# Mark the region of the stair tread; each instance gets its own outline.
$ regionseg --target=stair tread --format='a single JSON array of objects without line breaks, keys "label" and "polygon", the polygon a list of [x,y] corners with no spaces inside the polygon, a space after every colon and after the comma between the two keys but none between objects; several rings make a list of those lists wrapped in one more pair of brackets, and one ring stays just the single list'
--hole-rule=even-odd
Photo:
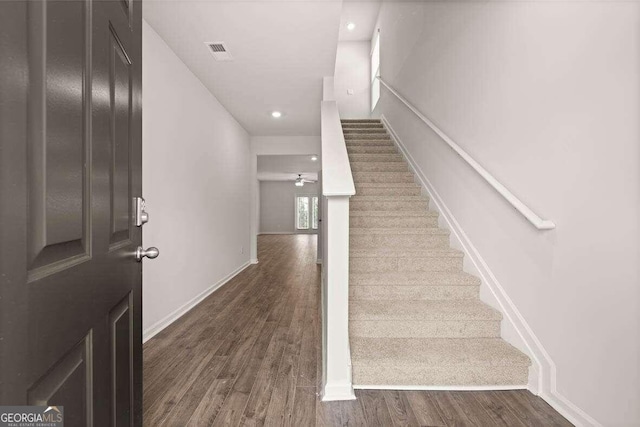
[{"label": "stair tread", "polygon": [[350,320],[391,321],[397,320],[428,321],[500,321],[502,317],[501,313],[477,299],[462,299],[458,300],[350,300],[349,315]]},{"label": "stair tread", "polygon": [[369,195],[361,196],[357,195],[351,197],[350,201],[427,201],[430,199],[426,196],[420,195],[413,196],[409,195]]},{"label": "stair tread", "polygon": [[531,361],[527,356],[500,338],[381,338],[353,337],[350,339],[352,363],[356,365],[373,365],[377,366],[398,365],[413,365],[417,367],[434,366],[458,366],[462,367],[477,366],[531,366]]},{"label": "stair tread", "polygon": [[378,227],[374,228],[362,227],[350,227],[350,234],[355,235],[428,235],[448,235],[450,234],[449,230],[433,227],[420,227],[400,228]]},{"label": "stair tread", "polygon": [[434,249],[420,250],[371,248],[369,249],[350,249],[350,257],[355,258],[380,257],[407,258],[419,258],[440,257],[463,258],[463,252],[453,249]]},{"label": "stair tread", "polygon": [[380,174],[388,176],[390,175],[397,174],[402,174],[406,176],[411,176],[413,179],[414,175],[414,174],[410,172],[390,171],[358,171],[353,173],[362,174]]},{"label": "stair tread", "polygon": [[379,119],[363,118],[360,118],[356,119],[341,119],[341,122],[344,123],[361,123],[366,122],[381,123],[381,120]]},{"label": "stair tread", "polygon": [[377,153],[349,153],[350,163],[378,163],[382,162],[397,163],[405,163],[404,159],[399,154]]},{"label": "stair tread", "polygon": [[391,141],[390,136],[380,133],[343,133],[346,141],[369,141],[374,140],[387,141]]},{"label": "stair tread", "polygon": [[370,210],[350,211],[350,216],[369,217],[438,217],[438,211],[422,210],[410,211],[372,211]]},{"label": "stair tread", "polygon": [[347,150],[348,154],[372,154],[376,153],[383,154],[392,154],[397,153],[395,146],[391,145],[382,145],[376,146],[362,145],[357,146],[347,146]]},{"label": "stair tread", "polygon": [[406,163],[402,160],[397,160],[375,161],[361,161],[357,160],[353,161],[353,159],[350,163],[351,165],[356,164],[364,164],[368,166],[375,165],[380,166],[390,164],[401,164],[406,165]]},{"label": "stair tread", "polygon": [[443,285],[462,286],[478,286],[480,283],[480,279],[474,276],[464,272],[441,272],[434,271],[430,272],[403,272],[381,273],[350,273],[350,286],[380,286],[395,285],[418,286],[439,286]]},{"label": "stair tread", "polygon": [[484,321],[498,321],[502,319],[501,313],[477,299],[462,299],[458,300],[354,300],[350,302],[350,320],[382,320],[391,321],[395,320],[434,321],[459,320]]},{"label": "stair tread", "polygon": [[374,183],[364,182],[356,184],[356,187],[369,188],[422,188],[414,182],[408,183],[395,183],[391,182],[387,183]]}]

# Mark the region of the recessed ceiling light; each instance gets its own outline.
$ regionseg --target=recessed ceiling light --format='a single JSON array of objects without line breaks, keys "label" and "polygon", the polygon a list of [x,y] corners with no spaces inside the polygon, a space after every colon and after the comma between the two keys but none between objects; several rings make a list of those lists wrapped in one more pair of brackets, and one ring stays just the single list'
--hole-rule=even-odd
[{"label": "recessed ceiling light", "polygon": [[282,115],[283,114],[279,111],[273,111],[271,114],[273,118],[280,118]]},{"label": "recessed ceiling light", "polygon": [[318,156],[314,155],[312,157],[311,155],[311,159],[312,161],[316,161],[318,160]]},{"label": "recessed ceiling light", "polygon": [[354,30],[356,26],[355,23],[351,22],[350,22],[348,23],[347,23],[346,27],[349,31],[353,31]]}]

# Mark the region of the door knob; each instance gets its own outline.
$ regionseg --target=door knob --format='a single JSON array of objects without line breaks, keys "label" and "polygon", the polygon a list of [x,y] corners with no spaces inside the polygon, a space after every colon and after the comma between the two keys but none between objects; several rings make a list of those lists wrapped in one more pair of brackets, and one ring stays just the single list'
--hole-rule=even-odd
[{"label": "door knob", "polygon": [[158,248],[154,247],[150,247],[147,249],[142,249],[144,248],[140,246],[136,249],[135,253],[135,257],[136,261],[141,262],[144,257],[151,259],[157,258],[159,256],[159,252]]}]

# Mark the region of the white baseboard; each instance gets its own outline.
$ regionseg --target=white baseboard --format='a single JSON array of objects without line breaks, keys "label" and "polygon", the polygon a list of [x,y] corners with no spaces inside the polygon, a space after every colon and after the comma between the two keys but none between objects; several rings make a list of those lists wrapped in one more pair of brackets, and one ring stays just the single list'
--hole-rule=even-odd
[{"label": "white baseboard", "polygon": [[260,261],[256,258],[257,259],[252,259],[250,260],[250,264],[258,264],[259,262]]},{"label": "white baseboard", "polygon": [[323,389],[321,397],[321,401],[330,401],[351,400],[355,400],[356,398],[353,387],[349,384],[326,384]]},{"label": "white baseboard", "polygon": [[472,265],[475,274],[481,278],[483,286],[487,288],[503,315],[507,326],[516,333],[518,337],[512,337],[508,341],[527,354],[533,362],[528,389],[541,397],[576,426],[600,426],[598,422],[559,393],[556,387],[556,366],[528,324],[471,241],[446,205],[441,197],[408,151],[405,146],[384,115],[380,115],[381,121],[389,132],[396,145],[406,160],[430,198],[451,232],[451,237],[457,241],[458,245]]},{"label": "white baseboard", "polygon": [[228,282],[245,269],[252,263],[248,260],[247,262],[219,281],[205,290],[189,301],[178,308],[162,319],[143,331],[143,344],[149,340],[189,311],[212,293]]},{"label": "white baseboard", "polygon": [[406,390],[429,391],[494,391],[517,390],[527,389],[527,387],[522,385],[476,386],[431,386],[409,385],[355,385],[354,383],[353,388],[356,389],[389,390]]}]

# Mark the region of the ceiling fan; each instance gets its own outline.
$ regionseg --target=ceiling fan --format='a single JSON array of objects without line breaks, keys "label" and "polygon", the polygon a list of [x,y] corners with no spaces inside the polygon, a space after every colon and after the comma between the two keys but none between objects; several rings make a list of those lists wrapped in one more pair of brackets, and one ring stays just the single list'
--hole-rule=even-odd
[{"label": "ceiling fan", "polygon": [[298,177],[295,179],[294,184],[295,186],[300,187],[304,186],[305,183],[314,183],[318,182],[314,180],[310,180],[302,178],[302,174],[298,174]]}]

